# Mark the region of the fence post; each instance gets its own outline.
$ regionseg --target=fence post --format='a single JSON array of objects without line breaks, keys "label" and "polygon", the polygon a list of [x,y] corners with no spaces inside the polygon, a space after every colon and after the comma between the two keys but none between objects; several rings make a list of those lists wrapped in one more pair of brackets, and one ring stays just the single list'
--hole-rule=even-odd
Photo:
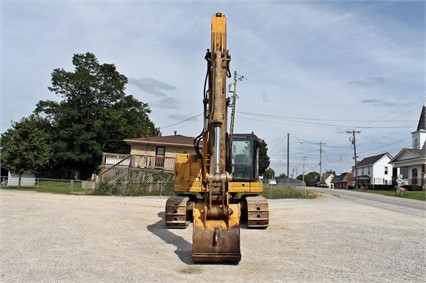
[{"label": "fence post", "polygon": [[72,178],[70,181],[70,193],[74,192],[73,191],[74,185],[74,181]]}]

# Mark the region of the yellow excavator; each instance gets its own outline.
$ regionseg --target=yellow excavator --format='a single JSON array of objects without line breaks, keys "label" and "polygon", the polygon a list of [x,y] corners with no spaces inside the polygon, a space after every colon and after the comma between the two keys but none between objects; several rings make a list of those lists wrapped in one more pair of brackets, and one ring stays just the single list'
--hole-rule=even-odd
[{"label": "yellow excavator", "polygon": [[267,229],[269,222],[269,210],[267,200],[258,193],[263,192],[263,184],[259,181],[258,168],[260,140],[253,134],[237,134],[227,135],[227,119],[229,100],[226,96],[226,78],[230,76],[229,68],[231,57],[226,47],[227,36],[226,31],[226,19],[224,14],[217,13],[212,16],[211,33],[211,48],[207,50],[205,58],[207,62],[207,71],[204,86],[203,112],[204,122],[203,128],[199,136],[194,139],[195,154],[178,154],[176,158],[175,173],[175,195],[167,200],[165,210],[165,220],[167,228],[186,228],[193,220],[193,243],[192,258],[193,262],[231,262],[237,263],[241,260],[240,241],[240,224],[244,221],[248,228]]}]

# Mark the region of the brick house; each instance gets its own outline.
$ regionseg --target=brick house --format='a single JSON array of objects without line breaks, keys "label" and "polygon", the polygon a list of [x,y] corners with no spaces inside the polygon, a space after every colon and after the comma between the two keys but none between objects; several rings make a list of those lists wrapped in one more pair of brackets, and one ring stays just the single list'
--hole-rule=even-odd
[{"label": "brick house", "polygon": [[345,189],[354,188],[355,183],[354,181],[353,172],[346,172],[334,177],[333,178],[331,182],[334,189]]}]

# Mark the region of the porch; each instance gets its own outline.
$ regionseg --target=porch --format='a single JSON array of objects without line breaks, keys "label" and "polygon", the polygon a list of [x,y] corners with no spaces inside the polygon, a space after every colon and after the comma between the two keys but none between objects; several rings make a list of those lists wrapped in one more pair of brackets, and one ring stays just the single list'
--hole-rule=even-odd
[{"label": "porch", "polygon": [[175,158],[162,156],[137,155],[133,154],[104,153],[102,153],[102,161],[101,166],[100,175],[112,168],[118,166],[123,167],[147,169],[154,169],[161,170],[169,172],[173,172],[175,165]]}]

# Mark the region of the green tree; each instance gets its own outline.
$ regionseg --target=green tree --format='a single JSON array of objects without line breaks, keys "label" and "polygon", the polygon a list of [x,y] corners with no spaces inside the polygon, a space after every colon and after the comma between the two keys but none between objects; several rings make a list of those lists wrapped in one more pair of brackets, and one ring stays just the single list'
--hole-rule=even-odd
[{"label": "green tree", "polygon": [[266,142],[263,139],[261,143],[260,142],[259,153],[259,174],[262,175],[264,174],[266,169],[269,167],[270,163],[270,159],[267,153],[268,150]]},{"label": "green tree", "polygon": [[264,173],[263,178],[264,176],[264,180],[274,179],[275,177],[275,171],[271,168],[267,168]]},{"label": "green tree", "polygon": [[1,157],[1,163],[5,165],[10,170],[19,175],[18,183],[18,187],[21,187],[21,178],[23,173],[30,171],[36,171],[42,168],[48,163],[51,152],[51,148],[48,134],[45,130],[48,122],[45,120],[35,115],[32,115],[27,118],[23,118],[18,122],[13,122],[12,128],[1,134],[1,144],[2,148]]},{"label": "green tree", "polygon": [[308,186],[312,186],[317,182],[320,180],[320,176],[318,172],[308,172],[310,173],[304,175],[306,176],[304,177],[306,185]]},{"label": "green tree", "polygon": [[129,151],[129,147],[122,141],[126,138],[133,137],[141,137],[147,134],[156,135],[160,133],[148,116],[150,112],[148,104],[140,102],[132,96],[125,93],[125,86],[128,82],[128,78],[119,73],[114,64],[100,64],[94,54],[90,53],[75,54],[72,60],[75,70],[71,72],[59,68],[54,70],[52,74],[52,85],[48,89],[61,97],[62,101],[58,102],[50,100],[39,101],[35,110],[35,114],[44,115],[51,123],[51,134],[54,141],[53,145],[54,149],[53,165],[57,169],[62,169],[68,172],[74,171],[80,173],[82,178],[86,178],[96,171],[101,161],[102,152],[110,152],[125,153]]},{"label": "green tree", "polygon": [[287,178],[287,175],[285,173],[281,173],[277,178],[278,179],[283,179]]}]

